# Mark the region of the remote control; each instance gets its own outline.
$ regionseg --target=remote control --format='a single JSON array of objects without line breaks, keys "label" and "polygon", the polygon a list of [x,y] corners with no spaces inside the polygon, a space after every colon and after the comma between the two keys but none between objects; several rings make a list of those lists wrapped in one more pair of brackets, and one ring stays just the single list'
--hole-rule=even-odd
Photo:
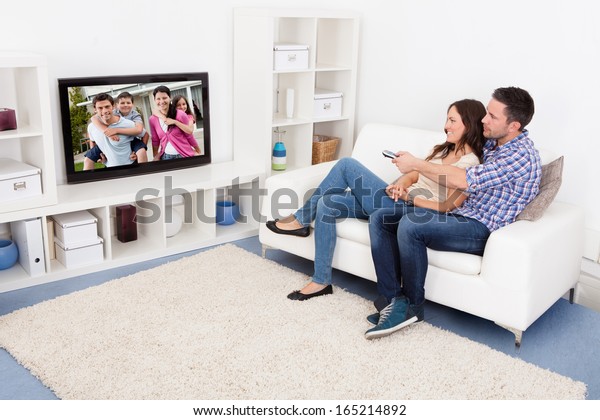
[{"label": "remote control", "polygon": [[382,152],[384,156],[392,159],[396,158],[396,157],[395,153],[394,153],[389,150],[383,150],[383,152]]}]

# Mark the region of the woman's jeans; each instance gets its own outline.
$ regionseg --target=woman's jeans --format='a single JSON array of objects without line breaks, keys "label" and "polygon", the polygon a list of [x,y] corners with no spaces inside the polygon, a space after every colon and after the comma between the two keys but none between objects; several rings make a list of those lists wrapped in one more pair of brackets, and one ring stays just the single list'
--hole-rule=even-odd
[{"label": "woman's jeans", "polygon": [[168,160],[179,159],[183,157],[181,154],[169,154],[165,153],[161,156],[161,160]]},{"label": "woman's jeans", "polygon": [[[402,200],[395,202],[386,194],[385,189],[388,184],[379,178],[363,165],[353,158],[342,158],[334,166],[302,208],[295,212],[293,216],[304,226],[308,226],[314,219],[315,256],[313,281],[320,284],[330,284],[332,275],[332,262],[336,241],[336,219],[349,218],[368,219],[373,212],[382,208],[396,208],[399,213],[410,207]],[[391,164],[386,160],[381,164]]]},{"label": "woman's jeans", "polygon": [[442,251],[451,251],[482,255],[490,232],[485,225],[474,219],[450,213],[442,213],[427,209],[413,207],[406,211],[383,208],[371,214],[369,228],[372,256],[377,276],[377,284],[380,297],[375,303],[378,311],[395,297],[405,295],[409,300],[411,305],[421,305],[425,299],[425,282],[428,266],[427,248]]}]

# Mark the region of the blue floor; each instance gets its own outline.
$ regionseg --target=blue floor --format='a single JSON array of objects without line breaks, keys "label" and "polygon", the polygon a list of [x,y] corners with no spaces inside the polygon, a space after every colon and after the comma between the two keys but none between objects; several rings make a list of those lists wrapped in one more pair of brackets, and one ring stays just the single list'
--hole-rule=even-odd
[{"label": "blue floor", "polygon": [[[588,400],[600,400],[600,358],[597,353],[600,348],[600,313],[576,304],[570,304],[563,298],[553,306],[524,333],[521,348],[515,349],[513,335],[489,321],[430,302],[426,302],[425,319],[431,324],[484,344],[497,350],[558,373],[586,383],[588,387]],[[83,277],[69,279],[11,292],[0,294],[0,315],[49,299],[168,262],[199,251],[187,253],[96,273]],[[4,350],[0,348],[0,399],[26,400],[57,399],[54,394],[20,365]],[[372,300],[376,295],[375,283],[335,270],[333,284]],[[312,274],[312,262],[281,251],[269,250],[266,257],[307,275]],[[260,245],[257,236],[235,242],[236,245],[260,255]]]}]

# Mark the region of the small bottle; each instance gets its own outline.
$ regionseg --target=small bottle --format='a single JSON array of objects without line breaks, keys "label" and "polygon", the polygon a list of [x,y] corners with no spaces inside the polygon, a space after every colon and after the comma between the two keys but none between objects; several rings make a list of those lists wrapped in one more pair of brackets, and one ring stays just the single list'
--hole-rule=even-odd
[{"label": "small bottle", "polygon": [[285,145],[282,140],[283,134],[285,134],[285,131],[280,131],[278,127],[274,132],[277,134],[277,140],[274,146],[272,156],[272,169],[274,170],[281,171],[286,169],[286,150]]}]

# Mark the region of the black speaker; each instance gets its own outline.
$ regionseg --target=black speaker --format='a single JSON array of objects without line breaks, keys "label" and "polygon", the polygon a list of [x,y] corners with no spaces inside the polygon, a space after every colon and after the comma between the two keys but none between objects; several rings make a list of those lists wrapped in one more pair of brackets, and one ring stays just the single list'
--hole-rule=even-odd
[{"label": "black speaker", "polygon": [[130,204],[118,206],[116,208],[117,234],[117,239],[122,242],[127,242],[137,240],[136,210],[136,207]]}]

